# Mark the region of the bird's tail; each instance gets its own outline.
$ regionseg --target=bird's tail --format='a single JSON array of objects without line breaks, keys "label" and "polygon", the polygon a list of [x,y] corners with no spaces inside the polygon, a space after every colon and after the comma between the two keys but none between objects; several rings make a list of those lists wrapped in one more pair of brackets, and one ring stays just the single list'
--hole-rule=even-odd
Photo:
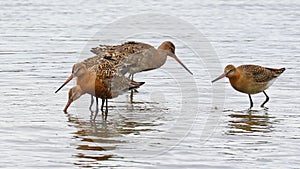
[{"label": "bird's tail", "polygon": [[281,74],[285,71],[285,68],[277,69],[269,68],[267,68],[273,72],[275,77],[279,76]]},{"label": "bird's tail", "polygon": [[282,68],[280,70],[282,74],[286,69],[284,68]]},{"label": "bird's tail", "polygon": [[130,85],[132,86],[129,87],[129,91],[130,90],[138,88],[146,82],[139,82],[131,81]]},{"label": "bird's tail", "polygon": [[279,76],[281,74],[285,71],[285,68],[280,68],[282,69],[277,69],[274,71],[276,75],[277,74]]}]

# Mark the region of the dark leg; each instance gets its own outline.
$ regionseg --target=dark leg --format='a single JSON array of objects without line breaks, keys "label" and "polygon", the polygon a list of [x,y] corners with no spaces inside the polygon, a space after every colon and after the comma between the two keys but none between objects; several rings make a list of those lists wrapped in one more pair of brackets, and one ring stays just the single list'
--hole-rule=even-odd
[{"label": "dark leg", "polygon": [[90,111],[92,111],[92,106],[94,102],[93,96],[91,94],[91,102],[89,108]]},{"label": "dark leg", "polygon": [[[130,95],[130,103],[133,103],[133,94],[134,92],[138,93],[139,92],[135,89],[132,89]],[[129,77],[133,82],[134,74],[131,74],[130,73]]]},{"label": "dark leg", "polygon": [[102,99],[101,110],[103,116],[103,112],[105,112],[103,110],[105,99]]},{"label": "dark leg", "polygon": [[98,106],[98,97],[96,97],[96,110],[95,114],[94,119],[95,120],[97,116],[99,111]]},{"label": "dark leg", "polygon": [[[133,89],[134,92],[138,93],[138,90],[137,89]],[[132,74],[131,79],[133,81],[134,74]],[[132,91],[132,90],[131,89],[131,91]]]},{"label": "dark leg", "polygon": [[100,111],[99,110],[98,102],[98,98],[96,96],[96,112]]},{"label": "dark leg", "polygon": [[[132,88],[130,95],[130,103],[134,102],[133,101],[133,90]],[[133,79],[133,74],[130,74],[129,79],[130,77],[132,81]]]},{"label": "dark leg", "polygon": [[249,111],[253,106],[253,102],[250,94],[248,94],[250,101],[250,106]]},{"label": "dark leg", "polygon": [[108,110],[108,99],[105,99],[106,103],[105,117],[105,122],[107,120]]},{"label": "dark leg", "polygon": [[263,92],[266,97],[266,100],[262,103],[261,107],[265,107],[263,106],[269,101],[269,97],[268,96],[265,92],[264,90]]},{"label": "dark leg", "polygon": [[131,90],[130,97],[130,103],[133,103],[133,90]]}]

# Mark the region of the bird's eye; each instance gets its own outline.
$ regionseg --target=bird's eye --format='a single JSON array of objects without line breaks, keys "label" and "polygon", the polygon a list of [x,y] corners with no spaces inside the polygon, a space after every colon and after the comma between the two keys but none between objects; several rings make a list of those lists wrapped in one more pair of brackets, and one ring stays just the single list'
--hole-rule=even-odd
[{"label": "bird's eye", "polygon": [[75,90],[72,95],[72,99],[73,98],[77,95],[77,92]]},{"label": "bird's eye", "polygon": [[234,70],[235,69],[231,69],[225,74],[229,74],[233,72]]},{"label": "bird's eye", "polygon": [[82,68],[80,67],[76,69],[76,73],[77,72]]}]

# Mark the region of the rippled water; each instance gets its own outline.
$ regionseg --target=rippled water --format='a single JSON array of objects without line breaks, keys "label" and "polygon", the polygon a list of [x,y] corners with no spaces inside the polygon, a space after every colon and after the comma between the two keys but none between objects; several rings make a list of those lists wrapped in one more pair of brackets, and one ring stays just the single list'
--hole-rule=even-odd
[{"label": "rippled water", "polygon": [[[183,1],[177,4],[172,1],[156,2],[131,2],[119,3],[115,1],[108,2],[84,1],[27,1],[1,2],[0,19],[0,74],[1,78],[0,115],[0,158],[1,168],[82,168],[86,167],[131,168],[299,168],[300,144],[299,86],[300,40],[300,2],[291,0],[262,2],[258,1],[233,1],[199,2]],[[190,23],[207,38],[214,48],[223,67],[230,63],[237,65],[249,63],[273,67],[286,67],[287,69],[267,92],[271,100],[266,106],[270,108],[264,111],[257,106],[265,99],[262,93],[253,96],[254,106],[252,111],[247,110],[249,103],[248,96],[234,91],[226,80],[216,84],[226,86],[225,91],[224,108],[212,106],[213,89],[210,80],[215,77],[210,74],[203,54],[196,55],[182,39],[178,39],[166,34],[162,35],[149,33],[144,35],[134,34],[121,40],[139,40],[158,46],[163,40],[172,40],[176,46],[176,53],[195,75],[191,77],[170,58],[162,69],[136,75],[135,80],[146,82],[133,97],[134,102],[130,103],[129,92],[109,101],[109,115],[107,123],[102,121],[101,116],[94,122],[90,120],[91,113],[88,109],[90,97],[86,95],[71,106],[69,115],[65,115],[62,110],[67,100],[67,92],[72,83],[58,94],[53,93],[69,75],[74,63],[92,55],[88,50],[91,46],[111,39],[99,39],[102,28],[123,17],[145,13],[168,14]],[[166,25],[153,25],[162,29],[166,29]],[[178,34],[183,34],[189,30],[178,30]],[[163,18],[152,18],[160,23]],[[132,26],[140,25],[138,19]],[[191,35],[186,35],[191,39],[196,39]]]}]

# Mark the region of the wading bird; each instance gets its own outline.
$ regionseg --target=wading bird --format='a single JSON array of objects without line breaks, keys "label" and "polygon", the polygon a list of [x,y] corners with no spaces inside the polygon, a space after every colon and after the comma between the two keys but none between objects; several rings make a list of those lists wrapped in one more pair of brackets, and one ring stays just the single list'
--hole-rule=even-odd
[{"label": "wading bird", "polygon": [[218,77],[214,80],[211,82],[213,83],[216,81],[225,77],[229,78],[230,83],[233,88],[238,91],[244,93],[248,94],[250,101],[250,110],[253,106],[253,102],[250,94],[254,94],[258,93],[263,92],[266,97],[266,99],[261,105],[261,107],[265,107],[264,106],[269,100],[269,98],[265,91],[266,89],[270,87],[277,77],[285,71],[285,68],[278,69],[262,67],[263,66],[251,65],[243,65],[236,67],[230,64],[225,67],[224,72],[223,74]]},{"label": "wading bird", "polygon": [[[87,93],[92,95],[96,97],[96,113],[94,119],[96,118],[98,111],[98,98],[102,99],[101,111],[105,116],[105,121],[107,118],[108,110],[107,99],[111,99],[116,97],[121,94],[129,90],[137,88],[145,83],[143,82],[136,82],[131,80],[120,73],[119,72],[115,64],[107,60],[102,60],[99,64],[95,65],[88,70],[84,63],[78,63],[73,66],[73,72],[69,78],[65,82],[62,86],[66,85],[73,77],[77,76],[77,85],[70,89],[68,101],[64,109],[64,112],[67,113],[67,110],[71,103],[78,99],[82,95]],[[106,102],[106,108],[105,113],[103,109],[104,102]]]}]

